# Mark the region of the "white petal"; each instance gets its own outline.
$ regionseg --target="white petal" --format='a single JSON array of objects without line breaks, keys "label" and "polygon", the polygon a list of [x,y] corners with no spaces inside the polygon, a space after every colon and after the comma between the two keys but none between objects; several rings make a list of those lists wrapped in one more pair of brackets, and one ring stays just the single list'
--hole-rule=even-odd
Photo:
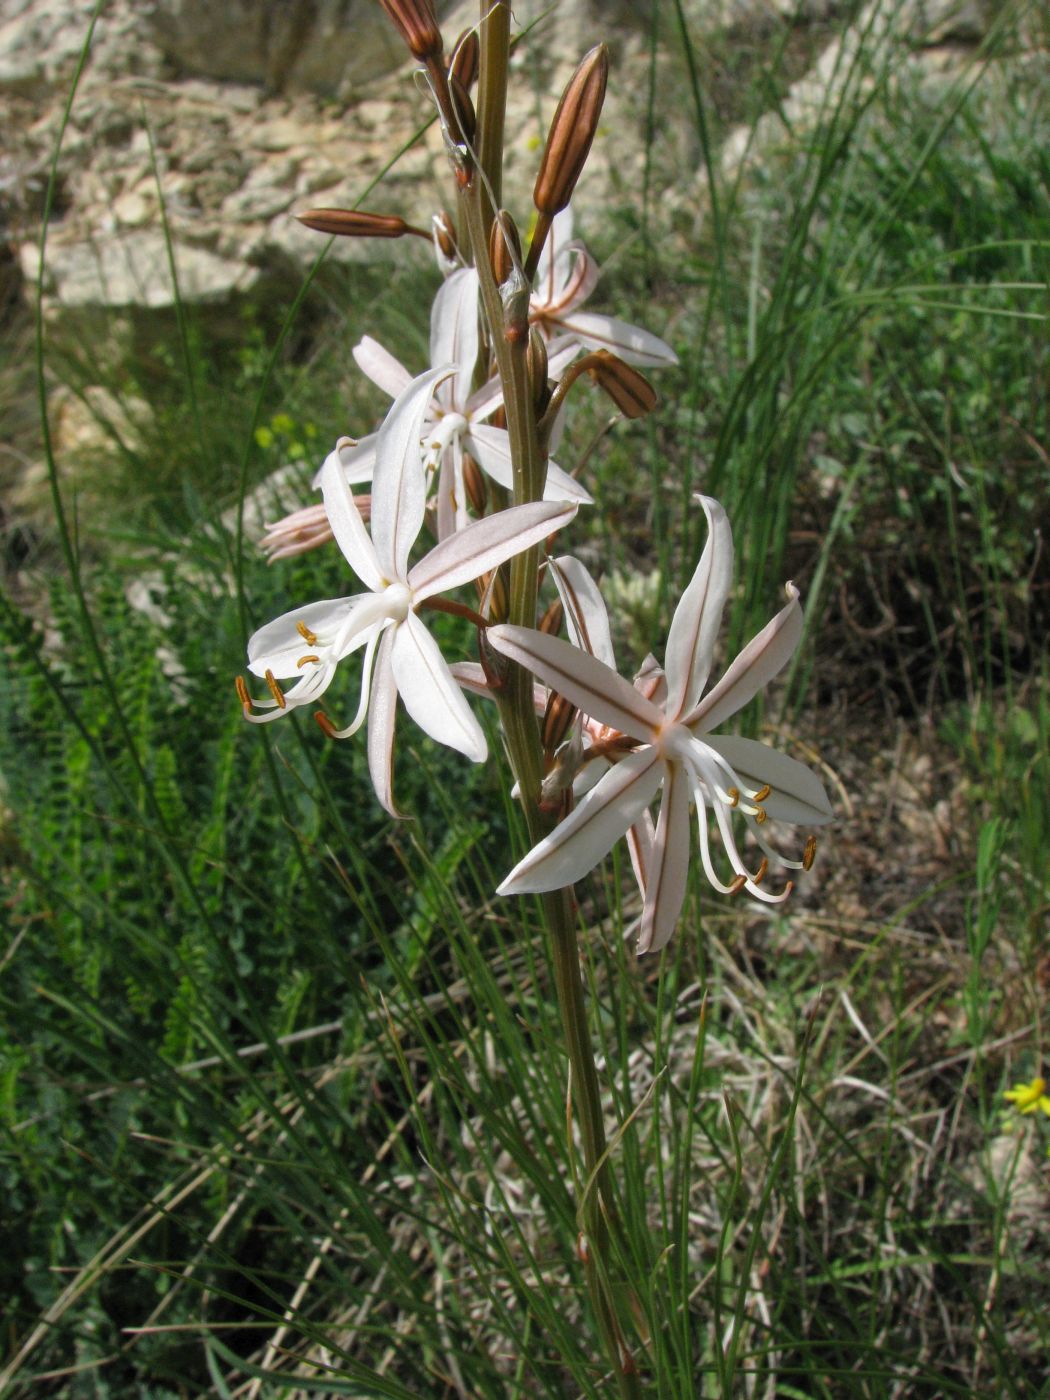
[{"label": "white petal", "polygon": [[[514,489],[513,469],[508,431],[484,424],[472,423],[464,445],[481,467],[492,479],[509,491]],[[587,490],[553,462],[548,462],[544,498],[548,501],[572,501],[588,504],[593,503],[593,498]]]},{"label": "white petal", "polygon": [[724,605],[732,583],[733,549],[731,528],[724,509],[713,498],[700,496],[708,521],[708,537],[697,568],[674,613],[667,640],[665,665],[668,686],[666,713],[674,717],[690,712],[696,704],[707,682]]},{"label": "white petal", "polygon": [[809,826],[823,825],[834,819],[831,803],[821,782],[808,767],[763,743],[736,736],[705,735],[701,742],[713,749],[726,760],[743,785],[757,791],[767,785],[773,790],[761,803],[771,818]]},{"label": "white petal", "polygon": [[[345,480],[352,485],[372,481],[375,459],[376,434],[370,434],[351,445],[348,439],[343,445],[336,448],[330,456],[336,456],[342,467]],[[315,475],[312,484],[315,489],[321,489],[323,466]]]},{"label": "white petal", "polygon": [[394,399],[411,384],[412,377],[407,369],[388,351],[371,337],[366,335],[352,351],[355,361],[364,374]]},{"label": "white petal", "polygon": [[574,557],[565,555],[551,561],[552,572],[564,609],[571,642],[615,670],[615,660],[607,610],[597,585],[583,564]]},{"label": "white petal", "polygon": [[372,538],[379,567],[387,581],[404,580],[409,553],[422,525],[426,501],[426,483],[421,442],[423,424],[437,384],[450,373],[449,366],[431,370],[415,379],[395,401],[379,432],[372,489]]},{"label": "white petal", "polygon": [[391,653],[394,679],[406,709],[415,722],[433,739],[457,750],[476,762],[482,762],[488,754],[484,735],[432,637],[418,617],[411,612],[402,624],[396,628]]},{"label": "white petal", "polygon": [[331,453],[322,467],[320,483],[326,512],[336,541],[345,558],[366,588],[375,591],[382,588],[384,580],[372,541],[366,528],[345,477],[338,453]]},{"label": "white petal", "polygon": [[638,954],[660,950],[669,940],[676,926],[684,901],[688,879],[691,835],[689,804],[691,786],[689,775],[680,764],[667,764],[665,774],[661,806],[647,874],[647,881],[637,947]]},{"label": "white petal", "polygon": [[761,689],[777,675],[793,654],[801,638],[803,627],[803,616],[794,584],[787,584],[790,602],[741,651],[718,682],[683,721],[695,734],[704,734],[716,728],[740,709]]},{"label": "white petal", "polygon": [[[248,668],[252,674],[263,677],[268,669],[278,678],[301,677],[305,668],[298,665],[299,660],[315,650],[298,629],[301,622],[307,631],[331,639],[339,636],[356,617],[366,626],[375,619],[361,614],[361,605],[365,600],[361,596],[319,601],[296,608],[268,623],[254,633],[248,642]],[[359,640],[339,651],[339,656],[345,655],[360,644]]]},{"label": "white petal", "polygon": [[387,812],[396,819],[404,815],[395,807],[392,790],[393,743],[396,715],[397,692],[391,665],[391,652],[393,640],[400,628],[389,628],[380,643],[373,674],[368,714],[367,750],[369,769],[378,800]]},{"label": "white petal", "polygon": [[551,833],[532,849],[499,886],[497,893],[507,895],[551,890],[570,885],[594,868],[647,807],[660,784],[664,766],[653,749],[644,749],[629,756],[612,767],[572,813]]},{"label": "white petal", "polygon": [[413,567],[408,576],[409,585],[417,602],[475,579],[511,557],[540,542],[572,519],[577,511],[573,503],[539,502],[511,508],[474,522],[444,539]]},{"label": "white petal", "polygon": [[650,742],[663,723],[663,713],[612,669],[566,641],[531,629],[503,624],[488,630],[487,641],[498,651],[516,661],[573,703],[585,714],[642,742]]},{"label": "white petal", "polygon": [[605,315],[575,310],[557,319],[559,328],[573,335],[585,347],[596,350],[605,349],[617,355],[626,362],[635,366],[652,368],[677,364],[678,360],[674,351],[660,338],[641,328]]},{"label": "white petal", "polygon": [[478,308],[479,282],[476,269],[465,268],[451,274],[439,290],[433,304],[431,314],[430,357],[432,367],[451,365],[456,369],[456,377],[451,388],[451,403],[462,405],[468,399],[478,354],[479,332]]}]

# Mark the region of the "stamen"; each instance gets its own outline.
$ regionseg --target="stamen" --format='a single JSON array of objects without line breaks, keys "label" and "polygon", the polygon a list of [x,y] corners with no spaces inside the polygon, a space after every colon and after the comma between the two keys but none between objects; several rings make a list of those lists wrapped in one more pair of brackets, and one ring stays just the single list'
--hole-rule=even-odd
[{"label": "stamen", "polygon": [[286,708],[286,702],[285,697],[279,686],[272,670],[268,669],[265,673],[265,680],[277,705],[282,710]]},{"label": "stamen", "polygon": [[730,883],[728,890],[729,895],[734,895],[740,892],[744,888],[747,883],[747,877],[742,874],[738,874]]},{"label": "stamen", "polygon": [[305,623],[300,620],[296,625],[296,630],[306,641],[308,645],[312,647],[317,644],[317,635],[309,629]]},{"label": "stamen", "polygon": [[309,663],[316,664],[320,664],[320,659],[317,655],[307,654],[297,660],[297,668],[301,669],[305,665]]},{"label": "stamen", "polygon": [[313,716],[320,729],[328,738],[333,739],[337,737],[336,727],[330,718],[322,711],[318,710],[314,712]]},{"label": "stamen", "polygon": [[727,792],[725,799],[728,805],[732,808],[736,808],[739,803],[740,797],[739,789],[735,787],[730,787]]},{"label": "stamen", "polygon": [[761,883],[768,871],[769,863],[767,858],[763,857],[760,865],[756,873],[752,878],[752,882],[757,886]]},{"label": "stamen", "polygon": [[766,784],[751,796],[756,803],[763,803],[770,795],[772,790],[770,785]]},{"label": "stamen", "polygon": [[768,813],[764,808],[756,807],[754,814],[754,820],[760,825],[764,824],[768,819]]},{"label": "stamen", "polygon": [[810,835],[806,842],[802,859],[802,867],[804,871],[809,871],[813,865],[817,849],[817,841],[815,836]]},{"label": "stamen", "polygon": [[247,689],[246,683],[241,675],[237,675],[235,679],[235,684],[238,697],[243,708],[246,713],[252,709],[252,701]]}]

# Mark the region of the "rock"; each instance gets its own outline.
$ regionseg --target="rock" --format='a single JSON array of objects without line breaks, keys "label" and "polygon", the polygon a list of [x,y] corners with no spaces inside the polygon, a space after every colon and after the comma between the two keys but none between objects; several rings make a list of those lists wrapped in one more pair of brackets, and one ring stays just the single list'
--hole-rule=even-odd
[{"label": "rock", "polygon": [[[112,235],[95,244],[80,242],[67,245],[54,242],[48,247],[45,274],[47,289],[56,302],[67,307],[88,305],[166,307],[176,304],[164,234],[158,230],[142,230],[123,235]],[[183,244],[173,247],[180,295],[187,300],[215,300],[246,290],[257,278],[258,272],[241,262],[219,257],[203,248]],[[21,248],[21,263],[25,278],[35,285],[38,253],[35,243]]]}]

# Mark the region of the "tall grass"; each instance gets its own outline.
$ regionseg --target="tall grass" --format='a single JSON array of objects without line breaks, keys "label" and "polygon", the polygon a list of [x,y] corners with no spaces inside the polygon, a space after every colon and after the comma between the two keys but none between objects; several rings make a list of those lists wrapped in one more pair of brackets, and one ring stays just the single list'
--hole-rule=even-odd
[{"label": "tall grass", "polygon": [[[727,503],[744,564],[731,630],[738,641],[766,617],[782,578],[793,575],[807,596],[808,642],[774,720],[785,742],[821,760],[841,798],[840,820],[812,884],[775,917],[717,901],[695,882],[678,935],[660,961],[635,961],[625,938],[636,915],[620,857],[578,888],[585,966],[621,1197],[622,1246],[646,1384],[658,1396],[1031,1395],[1047,1365],[1046,1125],[1003,1114],[1002,1087],[1041,1070],[1048,782],[1047,596],[1037,516],[1047,479],[1047,212],[1045,65],[1013,54],[1015,7],[952,80],[920,83],[889,5],[866,12],[822,111],[791,128],[757,122],[798,62],[796,30],[754,39],[752,153],[735,171],[720,165],[724,118],[706,94],[746,35],[705,48],[677,2],[653,19],[646,224],[602,284],[609,306],[671,335],[683,364],[653,425],[603,435],[586,468],[599,500],[579,550],[621,574],[620,653],[642,659],[701,545],[690,494],[700,487]],[[356,397],[331,345],[410,321],[430,272],[329,274],[323,269],[278,315],[246,305],[235,355],[190,305],[137,362],[132,392],[152,409],[133,450],[102,453],[111,509],[69,498],[44,438],[54,495],[42,569],[9,574],[1,611],[6,942],[0,953],[0,1174],[6,1200],[4,1393],[82,1396],[602,1396],[576,1254],[579,1188],[563,1163],[568,1085],[537,910],[491,893],[526,839],[498,763],[474,770],[420,740],[399,758],[398,795],[416,819],[392,829],[369,798],[363,754],[285,718],[278,734],[244,726],[231,689],[249,620],[347,590],[338,558],[317,553],[268,570],[230,519],[238,494],[290,455],[309,477],[320,447],[378,406]],[[60,372],[78,392],[130,368],[78,359],[76,324],[37,322],[41,410]],[[701,154],[703,193],[687,188],[668,155],[690,141]],[[589,242],[634,233],[640,211],[626,204]],[[580,452],[602,426],[597,408],[577,419],[569,445]],[[132,581],[149,588],[150,609],[127,601]]]}]

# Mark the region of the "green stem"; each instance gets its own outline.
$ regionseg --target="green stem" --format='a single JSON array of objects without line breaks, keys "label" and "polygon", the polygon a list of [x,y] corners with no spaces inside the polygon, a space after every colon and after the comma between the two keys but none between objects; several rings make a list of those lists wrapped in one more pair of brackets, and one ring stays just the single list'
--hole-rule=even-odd
[{"label": "green stem", "polygon": [[486,199],[483,207],[486,239],[494,212],[499,208],[502,197],[502,168],[509,51],[510,5],[504,0],[481,0],[480,49],[476,148],[478,161],[492,204]]}]

